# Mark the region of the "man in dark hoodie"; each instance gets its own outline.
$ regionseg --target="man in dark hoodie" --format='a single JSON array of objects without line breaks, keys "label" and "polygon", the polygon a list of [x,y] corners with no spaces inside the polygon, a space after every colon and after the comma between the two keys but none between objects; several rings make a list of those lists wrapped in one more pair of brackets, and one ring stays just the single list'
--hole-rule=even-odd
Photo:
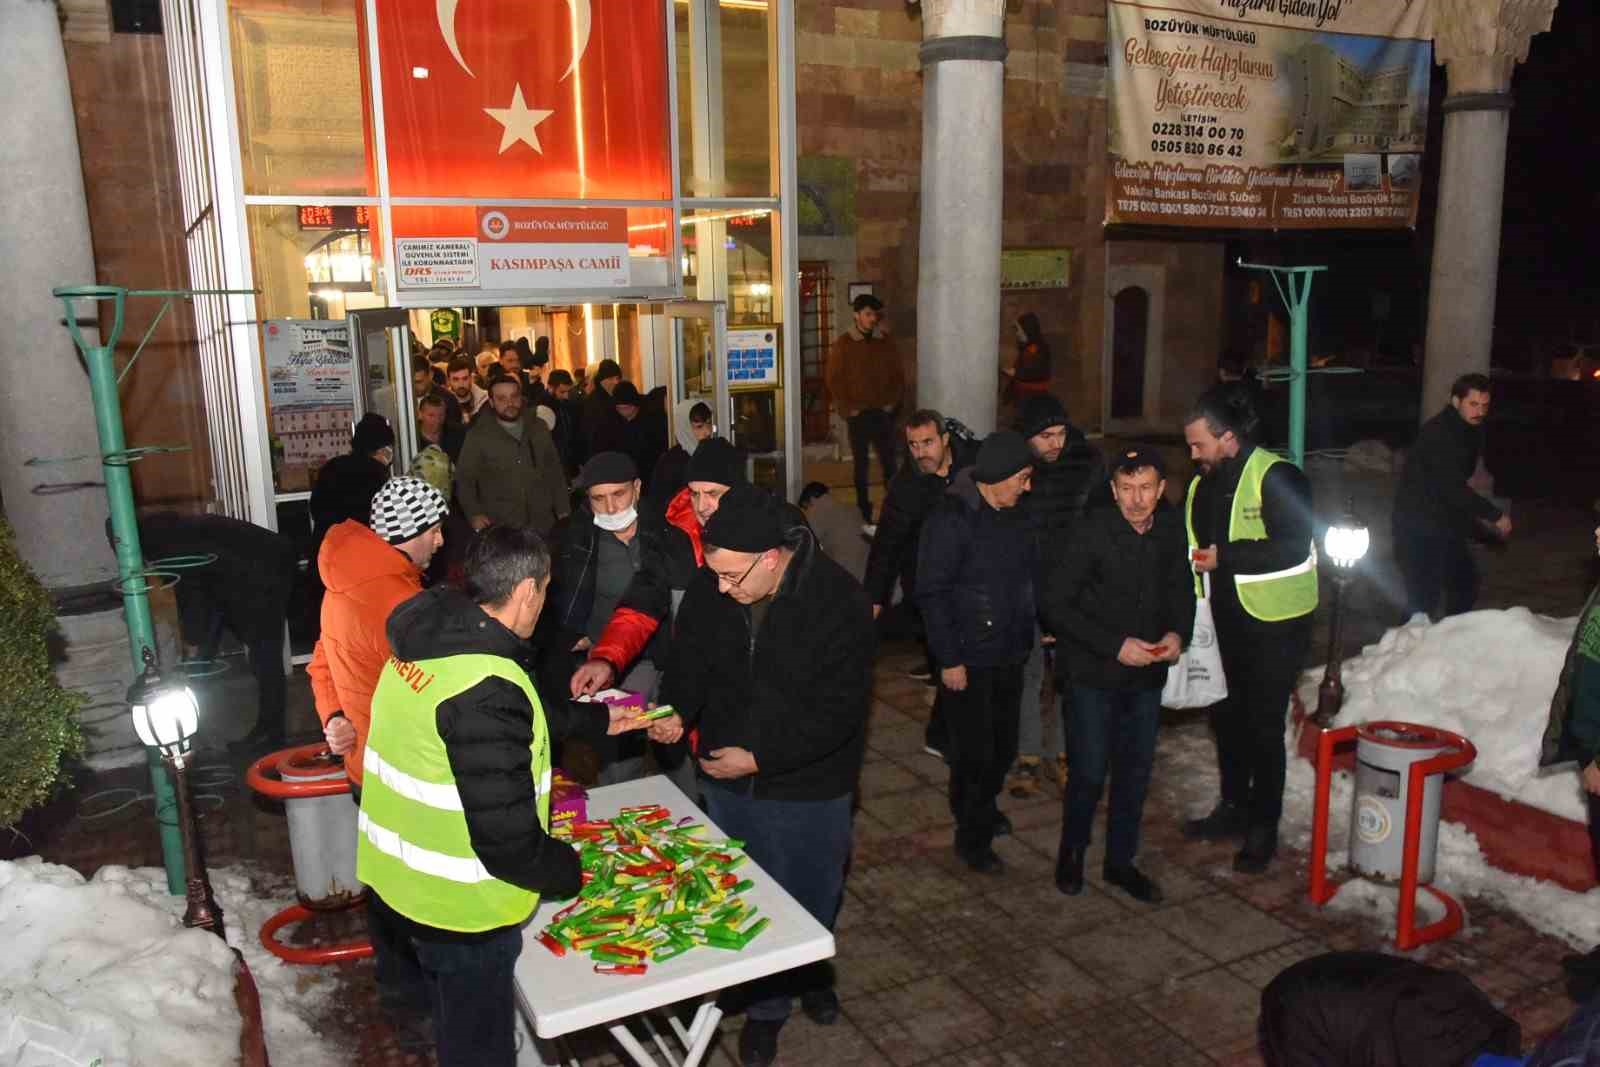
[{"label": "man in dark hoodie", "polygon": [[975,465],[958,476],[924,526],[919,543],[917,594],[935,667],[939,669],[939,691],[949,731],[950,803],[957,820],[955,850],[964,863],[979,873],[1000,874],[1004,865],[992,848],[993,837],[1010,829],[995,803],[1016,752],[1022,667],[1033,641],[1037,622],[1034,547],[1025,522],[1017,513],[1017,503],[1029,488],[1034,458],[1025,440],[1013,431],[997,431],[982,442]]},{"label": "man in dark hoodie", "polygon": [[1483,428],[1490,409],[1490,378],[1480,374],[1468,374],[1456,379],[1448,406],[1422,426],[1403,466],[1394,504],[1392,523],[1397,563],[1406,582],[1406,618],[1418,613],[1433,615],[1443,602],[1439,618],[1470,611],[1477,596],[1478,577],[1468,542],[1481,525],[1503,538],[1509,536],[1513,527],[1509,516],[1469,486],[1483,446]]},{"label": "man in dark hoodie", "polygon": [[[1030,396],[1022,408],[1016,429],[1027,439],[1035,459],[1031,492],[1017,505],[1030,528],[1041,567],[1067,549],[1074,536],[1074,529],[1089,509],[1111,504],[1104,458],[1079,429],[1071,425],[1064,407],[1052,393]],[[1013,796],[1036,795],[1043,772],[1044,729],[1039,698],[1044,677],[1045,648],[1055,644],[1055,636],[1040,630],[1024,667],[1017,765],[1012,787]],[[1058,684],[1056,697],[1048,713],[1056,726],[1054,771],[1059,784],[1065,789],[1069,690]],[[1043,588],[1045,573],[1037,575],[1038,588]]]},{"label": "man in dark hoodie", "polygon": [[[860,585],[819,549],[804,522],[793,522],[783,503],[764,490],[738,484],[727,490],[705,528],[705,567],[692,580],[681,605],[662,697],[680,712],[650,733],[657,741],[676,742],[687,724],[700,729],[697,753],[708,814],[724,832],[745,840],[748,854],[821,924],[831,930],[838,912],[850,850],[852,796],[863,760],[875,645],[869,606]],[[770,1065],[795,991],[809,1017],[826,1026],[839,1018],[838,998],[826,984],[826,968],[806,968],[765,984],[748,1009],[738,1049],[744,1067]]]},{"label": "man in dark hoodie", "polygon": [[388,636],[393,652],[374,692],[359,823],[357,875],[370,889],[376,953],[403,961],[410,948],[418,966],[398,969],[398,988],[384,993],[426,1003],[433,1013],[440,1067],[509,1067],[516,1062],[513,970],[522,946],[521,926],[536,909],[541,893],[570,897],[581,885],[579,857],[572,847],[549,836],[551,741],[578,733],[616,733],[645,724],[622,710],[557,702],[546,712],[530,679],[529,638],[544,604],[552,560],[540,535],[523,527],[497,526],[480,533],[466,553],[465,590],[437,587],[402,603],[389,618]]}]

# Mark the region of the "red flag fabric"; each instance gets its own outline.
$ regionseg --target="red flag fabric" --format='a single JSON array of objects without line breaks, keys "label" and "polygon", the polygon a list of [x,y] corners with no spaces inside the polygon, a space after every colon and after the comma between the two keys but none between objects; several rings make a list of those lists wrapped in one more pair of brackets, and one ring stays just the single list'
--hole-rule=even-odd
[{"label": "red flag fabric", "polygon": [[391,195],[478,198],[670,199],[672,190],[665,6],[660,0],[376,0],[387,158]]}]

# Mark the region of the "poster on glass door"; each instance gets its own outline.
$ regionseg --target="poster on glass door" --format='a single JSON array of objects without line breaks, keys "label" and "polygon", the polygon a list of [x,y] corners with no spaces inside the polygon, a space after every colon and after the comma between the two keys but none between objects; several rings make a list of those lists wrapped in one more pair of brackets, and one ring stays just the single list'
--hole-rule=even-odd
[{"label": "poster on glass door", "polygon": [[727,331],[727,358],[729,387],[735,389],[779,385],[778,330],[776,326],[767,326],[731,328]]},{"label": "poster on glass door", "polygon": [[273,442],[273,457],[279,492],[308,488],[310,475],[326,461],[349,450],[354,410],[354,369],[348,329],[344,321],[273,319],[264,324],[264,356]]}]

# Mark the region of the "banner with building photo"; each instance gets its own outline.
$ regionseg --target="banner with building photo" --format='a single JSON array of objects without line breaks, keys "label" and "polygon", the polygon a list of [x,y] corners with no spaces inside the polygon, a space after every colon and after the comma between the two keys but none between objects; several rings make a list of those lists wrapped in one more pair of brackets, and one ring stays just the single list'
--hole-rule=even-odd
[{"label": "banner with building photo", "polygon": [[1432,29],[1429,0],[1108,0],[1108,166],[1105,222],[1229,228],[1393,228],[1415,226],[1428,108]]}]

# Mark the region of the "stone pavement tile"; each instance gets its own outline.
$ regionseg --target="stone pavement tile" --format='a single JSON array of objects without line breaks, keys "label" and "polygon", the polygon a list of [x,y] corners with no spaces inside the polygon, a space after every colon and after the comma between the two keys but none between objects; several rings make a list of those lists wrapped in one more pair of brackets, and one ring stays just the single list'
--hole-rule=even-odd
[{"label": "stone pavement tile", "polygon": [[1097,1013],[1092,1019],[1080,1019],[1068,1047],[1079,1051],[1094,1048],[1110,1054],[1119,1067],[1187,1067],[1212,1063],[1203,1052],[1164,1024],[1165,1020],[1151,1015],[1134,1001],[1127,1001]]},{"label": "stone pavement tile", "polygon": [[1125,995],[1149,988],[1171,979],[1214,968],[1214,962],[1154,925],[1154,915],[1127,918],[1123,922],[1100,926],[1055,942],[1055,948],[1113,991]]},{"label": "stone pavement tile", "polygon": [[1512,1002],[1501,1006],[1501,1010],[1518,1021],[1521,1026],[1524,1052],[1529,1051],[1539,1043],[1563,1028],[1577,1009],[1568,997],[1563,983],[1554,983],[1525,993]]},{"label": "stone pavement tile", "polygon": [[1192,1045],[1209,1053],[1230,1054],[1255,1047],[1259,1006],[1259,990],[1222,968],[1165,982],[1156,988],[1136,996],[1133,1001]]},{"label": "stone pavement tile", "polygon": [[892,830],[902,835],[929,828],[954,827],[947,798],[941,793],[925,788],[862,798],[862,808]]},{"label": "stone pavement tile", "polygon": [[897,988],[927,975],[930,970],[930,962],[922,951],[894,928],[880,925],[859,925],[836,932],[836,956],[834,962],[835,988],[842,1001]]},{"label": "stone pavement tile", "polygon": [[1230,962],[1297,939],[1300,932],[1230,894],[1219,893],[1189,901],[1152,913],[1150,917],[1154,924],[1219,962]]},{"label": "stone pavement tile", "polygon": [[1087,887],[1079,896],[1067,896],[1057,890],[1052,879],[1019,886],[989,898],[994,907],[1037,934],[1040,940],[1058,946],[1066,938],[1124,920],[1128,913],[1104,892],[1094,887]]},{"label": "stone pavement tile", "polygon": [[916,775],[927,785],[945,796],[948,792],[949,768],[943,759],[929,754],[923,750],[921,739],[918,737],[916,748],[910,752],[900,752],[893,757],[894,761]]},{"label": "stone pavement tile", "polygon": [[921,858],[914,857],[903,861],[878,864],[860,871],[851,870],[850,889],[863,901],[869,902],[887,922],[897,915],[946,908],[963,896],[961,885],[957,880]]},{"label": "stone pavement tile", "polygon": [[1115,996],[1085,971],[1049,946],[1048,939],[1040,939],[1005,957],[992,957],[985,963],[967,968],[955,975],[956,981],[1010,1028],[1032,1029],[1049,1026],[1100,1010],[1114,1010]]},{"label": "stone pavement tile", "polygon": [[925,688],[925,696],[919,701],[913,701],[909,699],[900,700],[895,706],[899,714],[914,721],[925,727],[931,717],[934,690]]},{"label": "stone pavement tile", "polygon": [[1037,934],[990,904],[985,898],[963,894],[942,906],[935,906],[909,913],[895,913],[890,920],[894,929],[938,970],[948,974],[956,974],[972,968],[998,970],[1009,973],[1019,967],[1026,951],[1038,942]]},{"label": "stone pavement tile", "polygon": [[1262,989],[1286,968],[1303,960],[1326,953],[1328,949],[1324,943],[1312,938],[1302,938],[1229,963],[1225,968],[1229,973],[1247,982],[1257,989]]},{"label": "stone pavement tile", "polygon": [[924,741],[924,725],[903,717],[893,721],[875,720],[868,725],[867,744],[883,754],[895,759],[903,759],[922,752]]},{"label": "stone pavement tile", "polygon": [[919,788],[926,788],[926,783],[914,773],[892,761],[882,761],[863,768],[858,785],[858,792],[862,799]]},{"label": "stone pavement tile", "polygon": [[[834,1025],[818,1026],[797,1009],[781,1030],[775,1064],[779,1067],[815,1067],[820,1064],[861,1065],[865,1067],[887,1066],[893,1062],[881,1053],[845,1013]],[[730,1061],[737,1062],[737,1031],[722,1037],[722,1045]]]},{"label": "stone pavement tile", "polygon": [[890,725],[902,725],[908,717],[893,705],[876,697],[872,702],[869,715],[870,721],[876,723],[880,721]]},{"label": "stone pavement tile", "polygon": [[892,1064],[904,1067],[965,1050],[983,1048],[1003,1030],[999,1020],[950,977],[940,975],[929,977],[894,990],[853,999],[843,1005],[843,1011]]}]

